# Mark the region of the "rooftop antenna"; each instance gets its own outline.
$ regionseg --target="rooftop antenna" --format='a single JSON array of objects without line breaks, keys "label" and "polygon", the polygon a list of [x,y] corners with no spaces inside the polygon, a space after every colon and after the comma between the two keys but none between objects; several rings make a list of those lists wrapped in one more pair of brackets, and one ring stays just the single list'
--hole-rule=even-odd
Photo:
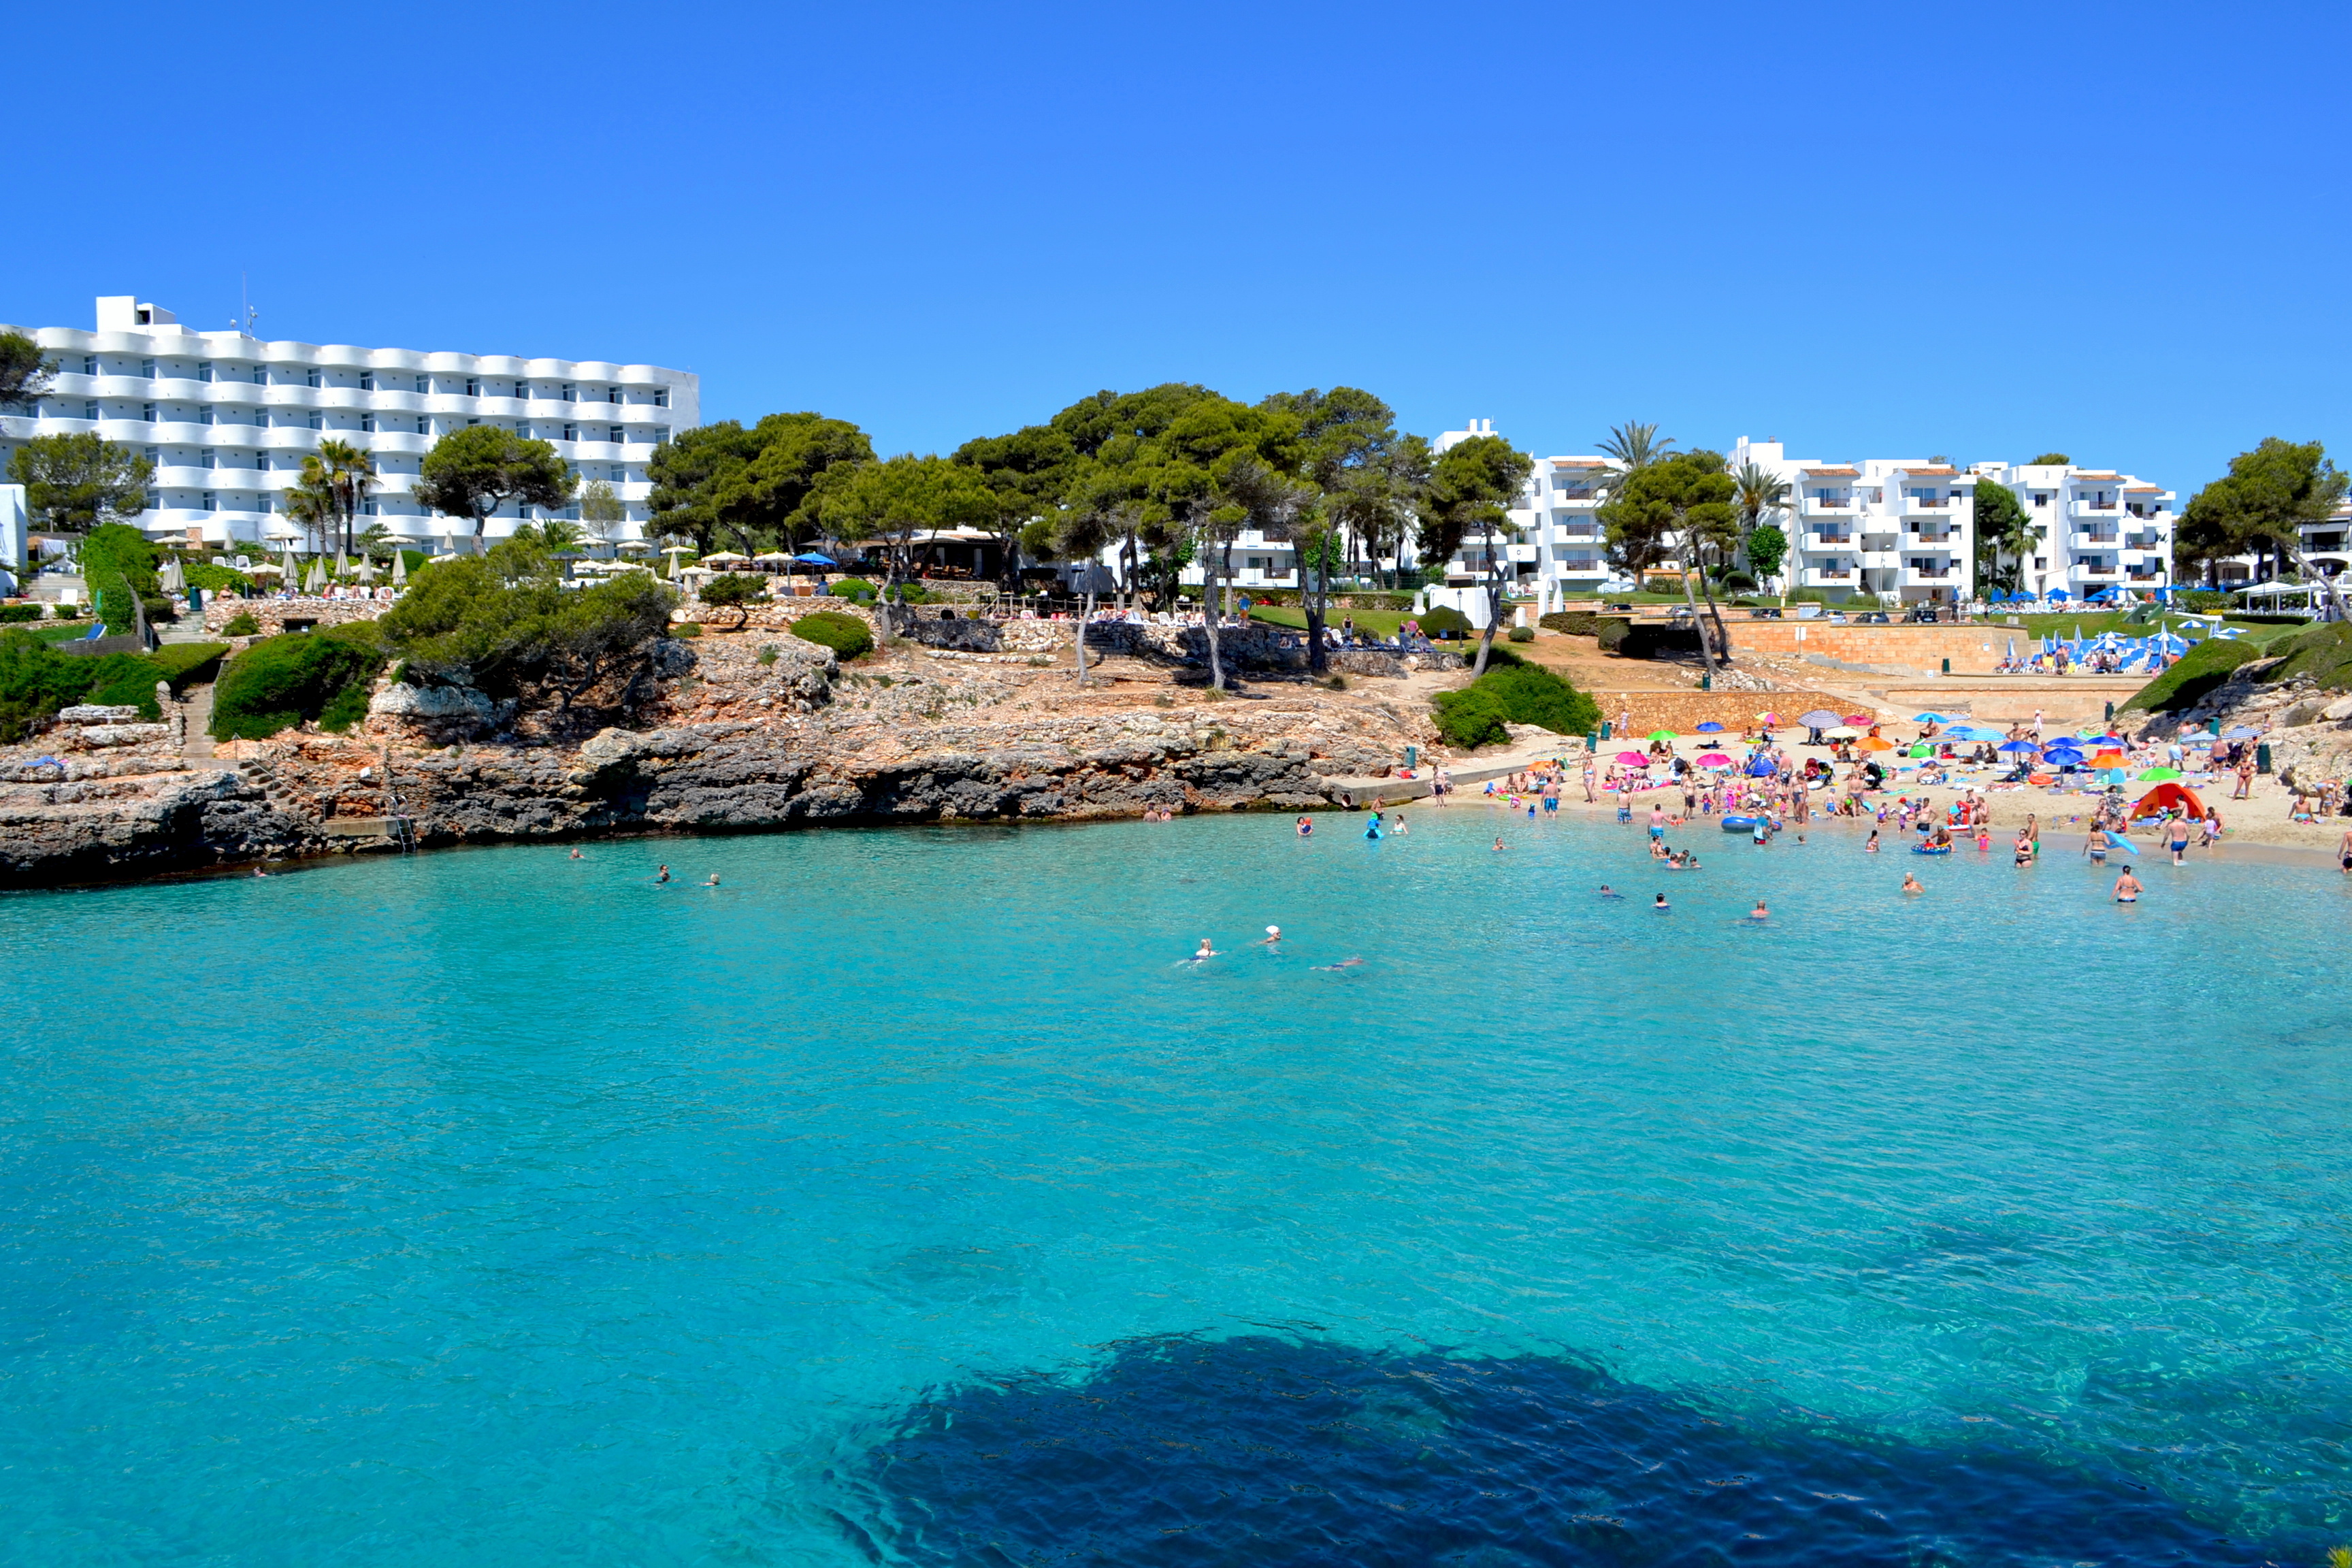
[{"label": "rooftop antenna", "polygon": [[257,311],[250,306],[247,295],[247,273],[240,271],[240,302],[243,320],[240,331],[248,336],[253,335],[252,329],[257,319]]}]

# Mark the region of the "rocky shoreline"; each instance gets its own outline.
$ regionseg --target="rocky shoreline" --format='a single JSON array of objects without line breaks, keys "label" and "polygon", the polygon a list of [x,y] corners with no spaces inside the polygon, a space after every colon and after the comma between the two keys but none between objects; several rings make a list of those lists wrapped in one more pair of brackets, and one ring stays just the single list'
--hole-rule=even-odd
[{"label": "rocky shoreline", "polygon": [[524,714],[466,689],[379,683],[366,723],[345,736],[291,731],[265,742],[180,742],[174,723],[142,725],[129,743],[63,725],[0,759],[0,888],[54,887],[337,854],[394,853],[439,846],[673,832],[764,831],[848,823],[1086,820],[1168,811],[1306,810],[1334,807],[1349,794],[1336,780],[1388,773],[1412,747],[1438,754],[1426,697],[1444,678],[1436,671],[1354,678],[1343,692],[1274,670],[1231,696],[1207,691],[1186,663],[1153,647],[1100,652],[1087,685],[1046,653],[1004,665],[906,641],[845,668],[829,650],[758,626],[661,647],[655,693],[587,731],[582,715]]}]

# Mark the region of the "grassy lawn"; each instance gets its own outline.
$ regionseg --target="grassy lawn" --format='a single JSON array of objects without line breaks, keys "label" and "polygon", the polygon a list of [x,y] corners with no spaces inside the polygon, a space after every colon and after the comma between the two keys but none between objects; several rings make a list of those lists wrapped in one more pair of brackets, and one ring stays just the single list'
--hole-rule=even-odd
[{"label": "grassy lawn", "polygon": [[[1327,617],[1327,626],[1336,628],[1345,620],[1351,619],[1358,628],[1382,639],[1393,638],[1403,621],[1411,617],[1406,613],[1373,610],[1335,611]],[[1250,615],[1253,621],[1303,632],[1307,623],[1304,610],[1295,606],[1254,606]]]},{"label": "grassy lawn", "polygon": [[[2089,613],[2060,613],[2021,616],[2020,636],[2074,637],[2078,626],[2083,637],[2093,637],[2110,630],[2126,637],[2145,637],[2168,624],[2178,632],[2181,618],[2177,615],[2160,615],[2148,621],[2134,624],[2126,612],[2102,612]],[[2242,640],[2260,645],[2281,636],[2293,636],[2306,628],[2302,625],[2284,626],[2247,623],[2225,618],[2225,624],[2240,627]],[[2005,626],[2006,617],[1997,615],[1985,624],[1997,632]]]},{"label": "grassy lawn", "polygon": [[56,642],[74,639],[87,636],[92,623],[88,617],[77,620],[12,623],[0,627],[0,632],[14,631],[26,632],[45,642]]}]

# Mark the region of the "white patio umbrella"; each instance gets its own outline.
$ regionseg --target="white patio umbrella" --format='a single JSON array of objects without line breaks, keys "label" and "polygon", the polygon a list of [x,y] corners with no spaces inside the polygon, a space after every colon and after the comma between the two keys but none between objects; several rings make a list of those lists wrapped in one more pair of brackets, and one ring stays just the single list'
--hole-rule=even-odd
[{"label": "white patio umbrella", "polygon": [[363,555],[360,558],[356,570],[356,575],[359,582],[363,584],[371,584],[375,581],[376,572],[371,557]]},{"label": "white patio umbrella", "polygon": [[406,580],[406,572],[404,563],[404,552],[396,547],[394,552],[392,562],[390,576],[391,583],[395,585],[404,584]]}]

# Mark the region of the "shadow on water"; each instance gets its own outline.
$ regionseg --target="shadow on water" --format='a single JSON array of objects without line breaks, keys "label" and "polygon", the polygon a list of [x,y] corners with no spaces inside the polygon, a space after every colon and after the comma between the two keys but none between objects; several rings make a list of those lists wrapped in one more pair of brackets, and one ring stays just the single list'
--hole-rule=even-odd
[{"label": "shadow on water", "polygon": [[2252,1564],[2267,1561],[2127,1478],[2065,1468],[2012,1448],[1865,1445],[1815,1430],[1755,1431],[1570,1360],[1529,1356],[1478,1361],[1363,1352],[1323,1342],[1258,1336],[1215,1342],[1174,1337],[1135,1342],[1082,1383],[1032,1376],[981,1384],[914,1408],[856,1475],[868,1527],[850,1531],[875,1559],[928,1564],[1404,1565],[1622,1564]]}]

